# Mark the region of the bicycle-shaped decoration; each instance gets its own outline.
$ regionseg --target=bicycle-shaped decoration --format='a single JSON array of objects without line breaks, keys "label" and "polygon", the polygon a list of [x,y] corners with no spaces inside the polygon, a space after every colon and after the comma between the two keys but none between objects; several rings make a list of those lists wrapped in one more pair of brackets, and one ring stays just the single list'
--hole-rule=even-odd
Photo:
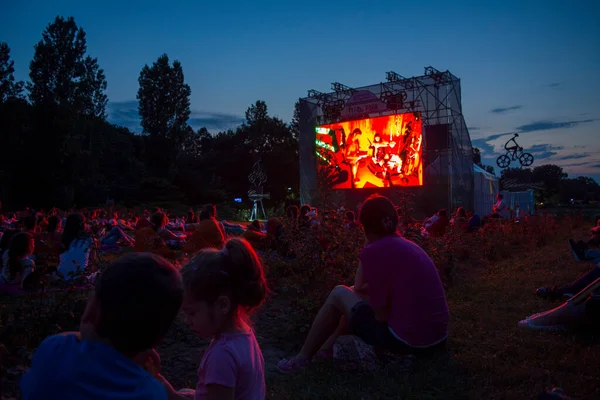
[{"label": "bicycle-shaped decoration", "polygon": [[534,161],[534,156],[530,153],[524,152],[524,149],[514,140],[519,136],[516,132],[513,137],[506,142],[505,146],[506,154],[501,155],[497,159],[497,163],[498,167],[504,169],[510,166],[511,161],[518,161],[522,167],[528,167],[532,165]]}]

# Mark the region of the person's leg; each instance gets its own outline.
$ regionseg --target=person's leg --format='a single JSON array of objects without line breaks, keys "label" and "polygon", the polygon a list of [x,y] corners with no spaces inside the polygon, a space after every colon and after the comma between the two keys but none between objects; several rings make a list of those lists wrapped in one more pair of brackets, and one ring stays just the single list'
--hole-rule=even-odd
[{"label": "person's leg", "polygon": [[[318,353],[322,353],[323,355],[327,355],[332,354],[335,343],[338,338],[348,333],[349,331],[349,322],[347,317],[344,314],[340,319],[337,329],[321,347]],[[368,302],[368,296],[366,292],[356,292],[353,285],[349,289],[356,293],[362,300]]]},{"label": "person's leg", "polygon": [[340,319],[338,326],[335,331],[327,340],[321,347],[316,355],[322,355],[323,357],[327,357],[333,354],[333,351],[336,340],[340,337],[348,333],[349,329],[349,325],[347,317],[343,315]]},{"label": "person's leg", "polygon": [[597,279],[600,278],[600,265],[597,265],[590,271],[573,282],[558,288],[557,291],[561,293],[561,295],[566,294],[574,294],[578,293]]},{"label": "person's leg", "polygon": [[312,325],[306,340],[301,350],[296,357],[299,360],[310,360],[318,350],[338,328],[342,316],[349,318],[352,308],[363,299],[350,288],[345,286],[337,286],[332,291],[325,303],[317,315]]},{"label": "person's leg", "polygon": [[109,235],[113,235],[117,237],[119,240],[123,240],[127,242],[133,242],[133,239],[128,235],[119,227],[113,227],[110,232]]},{"label": "person's leg", "polygon": [[568,301],[564,303],[560,306],[548,311],[533,315],[519,322],[517,326],[535,329],[550,329],[563,328],[579,324],[586,318],[586,302],[591,292],[597,292],[600,288],[600,279],[599,277],[580,291]]}]

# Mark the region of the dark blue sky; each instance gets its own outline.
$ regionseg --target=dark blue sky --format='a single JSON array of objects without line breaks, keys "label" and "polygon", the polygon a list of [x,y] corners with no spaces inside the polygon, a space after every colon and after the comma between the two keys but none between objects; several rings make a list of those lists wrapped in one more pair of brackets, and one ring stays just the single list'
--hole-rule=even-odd
[{"label": "dark blue sky", "polygon": [[338,81],[350,86],[363,86],[384,80],[386,71],[393,70],[405,76],[421,75],[427,65],[451,72],[462,79],[463,110],[474,145],[483,149],[485,161],[492,164],[506,138],[498,135],[509,132],[521,131],[521,144],[535,151],[538,165],[551,162],[561,165],[572,175],[586,174],[600,178],[600,7],[599,0],[456,1],[401,2],[396,0],[362,1],[201,1],[107,0],[102,2],[64,1],[4,0],[0,17],[0,40],[8,42],[16,65],[18,79],[27,79],[29,61],[45,27],[56,15],[71,16],[87,31],[89,54],[97,58],[107,77],[111,122],[137,128],[135,96],[138,88],[137,78],[142,65],[153,62],[162,52],[181,61],[192,92],[193,126],[206,125],[212,132],[240,123],[247,107],[257,99],[266,100],[271,113],[289,121],[296,98],[305,96],[308,89],[328,91],[331,82]]}]

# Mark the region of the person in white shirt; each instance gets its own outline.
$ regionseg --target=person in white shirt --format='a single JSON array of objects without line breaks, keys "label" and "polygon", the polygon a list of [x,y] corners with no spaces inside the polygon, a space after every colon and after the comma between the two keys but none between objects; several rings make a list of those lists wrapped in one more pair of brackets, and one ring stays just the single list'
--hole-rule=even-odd
[{"label": "person in white shirt", "polygon": [[95,243],[94,239],[85,233],[85,220],[82,214],[75,213],[68,216],[65,225],[61,240],[61,251],[59,265],[57,269],[58,273],[62,275],[66,280],[72,277],[78,270],[82,271],[86,271],[90,265],[90,258],[94,255]]},{"label": "person in white shirt", "polygon": [[503,195],[499,192],[496,197],[497,201],[495,204],[493,208],[493,212],[492,216],[497,218],[499,217],[505,219],[511,219],[511,215],[509,207],[506,204],[503,199]]}]

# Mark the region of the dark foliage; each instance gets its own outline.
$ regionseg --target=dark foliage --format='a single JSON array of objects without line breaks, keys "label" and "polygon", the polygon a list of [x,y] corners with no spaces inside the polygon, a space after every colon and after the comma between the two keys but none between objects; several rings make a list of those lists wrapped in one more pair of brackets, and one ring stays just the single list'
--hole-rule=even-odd
[{"label": "dark foliage", "polygon": [[140,73],[138,97],[143,135],[137,135],[124,128],[106,122],[106,78],[96,59],[87,54],[86,33],[72,18],[57,17],[45,28],[30,65],[29,102],[21,97],[23,83],[14,81],[14,64],[10,59],[10,50],[7,44],[0,42],[0,148],[4,149],[0,162],[0,199],[6,210],[29,206],[37,208],[87,206],[102,204],[109,198],[128,206],[150,203],[171,202],[195,205],[211,202],[232,203],[235,197],[245,198],[249,187],[248,176],[254,162],[260,159],[268,177],[264,190],[271,193],[271,206],[280,204],[299,187],[297,139],[297,128],[269,115],[265,102],[259,100],[246,111],[246,122],[235,130],[213,134],[202,128],[196,132],[189,126],[191,89],[185,82],[182,64],[178,61],[170,62],[166,53],[150,66],[143,66]]}]

